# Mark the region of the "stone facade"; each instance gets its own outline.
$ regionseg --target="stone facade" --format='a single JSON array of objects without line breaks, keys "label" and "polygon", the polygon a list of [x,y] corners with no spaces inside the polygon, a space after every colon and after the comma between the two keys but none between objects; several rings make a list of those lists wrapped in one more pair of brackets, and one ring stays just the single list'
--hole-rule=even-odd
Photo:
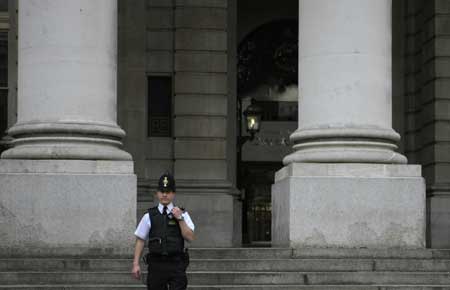
[{"label": "stone facade", "polygon": [[[123,107],[119,109],[119,121],[128,133],[124,141],[125,147],[135,156],[136,172],[138,176],[138,220],[152,203],[157,178],[166,170],[173,171],[177,181],[177,202],[187,208],[195,219],[197,227],[204,230],[198,232],[198,238],[193,245],[202,246],[232,246],[239,240],[240,230],[237,223],[228,221],[239,220],[239,203],[236,199],[230,168],[236,155],[233,122],[230,118],[228,103],[235,95],[229,95],[229,73],[228,54],[229,46],[227,29],[230,22],[228,8],[233,9],[234,1],[215,1],[200,3],[189,1],[139,1],[133,6],[123,0],[119,9],[119,100]],[[148,97],[147,78],[153,76],[166,76],[172,79],[172,133],[170,137],[159,137],[149,136],[146,126],[148,117],[147,108]],[[208,232],[221,228],[219,235],[211,236]]]},{"label": "stone facade", "polygon": [[427,188],[428,222],[428,244],[434,248],[448,248],[450,244],[449,222],[450,218],[450,204],[449,200],[450,188],[450,161],[449,157],[450,147],[449,143],[450,139],[450,101],[447,93],[449,85],[449,68],[448,57],[450,53],[450,48],[447,38],[450,32],[449,17],[449,7],[446,1],[419,1],[404,1],[406,17],[405,42],[405,90],[406,118],[405,153],[411,162],[421,164],[423,168],[423,174],[426,180]]},{"label": "stone facade", "polygon": [[[68,84],[59,78],[72,69],[62,62],[44,63],[40,72],[33,71],[32,64],[36,59],[55,55],[48,46],[30,53],[17,46],[16,36],[25,43],[40,45],[43,35],[30,33],[36,11],[22,18],[22,30],[17,24],[17,1],[10,0],[8,125],[17,145],[3,154],[0,169],[1,188],[0,193],[0,214],[8,217],[0,241],[0,247],[9,248],[22,240],[47,248],[76,248],[83,253],[104,245],[118,252],[130,249],[133,225],[152,204],[157,178],[166,170],[173,171],[177,180],[177,203],[187,208],[194,219],[198,230],[194,247],[227,247],[241,244],[242,197],[237,188],[237,138],[239,125],[236,114],[238,97],[236,79],[236,48],[245,37],[263,24],[279,19],[298,18],[298,5],[315,2],[291,0],[281,4],[272,1],[202,0],[148,0],[118,1],[116,8],[110,6],[108,0],[62,13],[64,7],[50,5],[47,20],[54,19],[42,31],[55,29],[53,43],[67,45],[89,30],[83,26],[83,9],[93,9],[92,21],[106,18],[96,15],[109,10],[109,28],[89,34],[91,41],[98,39],[110,55],[100,56],[113,61],[95,71],[83,67],[72,75],[73,82]],[[302,54],[323,48],[324,54],[347,48],[354,39],[345,40],[346,35],[359,40],[350,57],[335,62],[336,71],[326,74],[315,67],[329,68],[325,60],[300,64],[301,83],[308,83],[310,91],[300,90],[301,97],[316,96],[299,102],[299,130],[292,137],[295,153],[287,146],[266,147],[248,143],[243,146],[242,161],[281,163],[284,156],[289,168],[321,167],[318,174],[312,178],[286,168],[277,175],[273,201],[274,211],[289,213],[284,216],[275,213],[272,227],[280,233],[273,238],[274,244],[298,246],[394,246],[423,247],[424,212],[427,214],[427,246],[447,249],[450,245],[449,221],[450,217],[450,146],[450,101],[448,97],[449,9],[446,1],[402,0],[392,2],[392,31],[390,25],[391,1],[381,1],[380,19],[374,19],[370,27],[350,24],[358,32],[345,34],[326,48],[317,36],[326,34],[305,15],[300,20],[300,29],[306,27],[308,33],[298,48]],[[377,210],[378,216],[389,217],[389,221],[379,227],[356,228],[354,232],[375,233],[378,241],[337,237],[335,241],[328,239],[332,231],[291,231],[286,226],[305,229],[307,224],[322,227],[320,219],[289,220],[289,215],[301,216],[346,200],[353,201],[362,196],[368,197],[353,205],[363,208],[373,201],[374,190],[379,182],[384,201]],[[169,77],[171,82],[171,136],[149,136],[149,77]],[[80,228],[79,240],[71,242],[66,232],[57,237],[52,235],[53,222],[46,215],[59,216],[64,208],[72,215],[85,216],[85,220],[66,222],[74,231],[80,223],[88,223],[90,227]],[[265,122],[260,137],[272,138],[298,128],[296,122]],[[96,230],[100,217],[108,217],[119,202],[123,218],[116,232],[110,224],[104,232]],[[93,208],[82,214],[79,208],[86,206],[93,197],[95,202],[109,198],[97,216]],[[63,18],[77,24],[71,38],[55,24]],[[90,47],[88,42],[77,51],[62,55],[61,59],[71,59],[76,56],[92,62],[83,51]],[[363,13],[369,1],[348,1],[346,9]],[[320,183],[328,186],[302,211],[287,211],[301,209]],[[92,98],[82,81],[83,69],[91,77],[88,81],[97,91]],[[27,237],[10,235],[18,226],[30,229]],[[422,206],[423,183],[420,171],[426,180],[427,203],[426,212]],[[374,208],[356,214],[370,224]],[[381,47],[392,33],[392,61],[386,53],[391,47]],[[35,223],[24,223],[20,217],[31,210]],[[408,226],[411,235],[387,236]],[[411,188],[412,202],[403,204],[406,194],[402,189]],[[347,83],[352,73],[360,75],[361,83]],[[35,229],[44,229],[50,239],[32,234]],[[416,166],[388,164],[405,162],[403,155],[408,158],[408,164],[422,165],[422,171]],[[367,71],[355,69],[358,61],[373,69]],[[406,219],[391,213],[396,208],[404,210]],[[338,188],[349,188],[344,196],[333,195]],[[367,168],[361,174],[359,166],[345,163],[367,163]],[[34,200],[33,207],[23,207],[19,201]],[[343,24],[332,12],[327,21]],[[355,221],[349,218],[340,225],[351,228]],[[48,89],[49,94],[33,94],[43,88]],[[315,141],[322,142],[324,138],[331,141],[318,147]],[[324,84],[322,92],[313,83]],[[366,85],[375,79],[377,84],[372,87]],[[261,92],[255,91],[247,97],[258,96]],[[66,119],[78,119],[77,126]],[[118,46],[116,63],[113,48]],[[290,234],[297,240],[289,244]],[[322,205],[317,204],[322,198],[327,199]],[[399,194],[388,199],[394,190]],[[291,204],[279,204],[290,199]],[[110,242],[118,236],[117,243]]]}]

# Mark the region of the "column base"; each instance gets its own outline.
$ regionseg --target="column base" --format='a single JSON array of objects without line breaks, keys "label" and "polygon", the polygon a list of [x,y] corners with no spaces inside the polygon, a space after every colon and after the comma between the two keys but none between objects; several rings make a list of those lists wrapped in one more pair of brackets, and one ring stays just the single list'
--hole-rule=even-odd
[{"label": "column base", "polygon": [[295,144],[292,148],[296,151],[283,159],[284,164],[308,162],[319,163],[372,163],[395,164],[406,164],[408,158],[394,151],[397,149],[396,143],[400,140],[400,136],[396,132],[391,129],[372,127],[340,127],[339,126],[326,128],[300,128],[289,137]]},{"label": "column base", "polygon": [[133,173],[133,163],[128,161],[93,161],[71,160],[0,160],[0,217],[0,252],[18,256],[35,255],[79,255],[132,254],[134,239],[133,232],[136,225],[136,177]]},{"label": "column base", "polygon": [[425,247],[425,228],[426,222],[425,185],[420,166],[414,165],[352,164],[322,164],[292,163],[277,172],[272,191],[272,242],[274,246],[336,248],[383,248],[390,247],[421,248]]},{"label": "column base", "polygon": [[125,135],[124,131],[114,124],[88,123],[56,123],[33,123],[17,124],[8,130],[8,134],[15,138],[10,142],[13,147],[3,152],[1,156],[2,159],[64,159],[87,160],[132,160],[132,155],[121,149],[122,145],[121,140]]}]

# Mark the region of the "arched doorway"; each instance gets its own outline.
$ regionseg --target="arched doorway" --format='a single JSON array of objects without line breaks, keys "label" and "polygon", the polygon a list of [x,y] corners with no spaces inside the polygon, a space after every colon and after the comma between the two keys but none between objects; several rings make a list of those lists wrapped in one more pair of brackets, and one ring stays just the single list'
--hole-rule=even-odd
[{"label": "arched doorway", "polygon": [[274,182],[274,173],[282,167],[282,158],[290,152],[289,135],[297,128],[298,108],[298,91],[297,87],[298,73],[298,19],[283,19],[270,22],[259,27],[247,35],[240,43],[238,49],[238,59],[237,78],[238,86],[239,136],[246,135],[244,123],[242,119],[242,112],[250,103],[250,99],[255,99],[258,105],[263,108],[262,124],[261,131],[253,140],[245,143],[238,148],[237,165],[237,184],[243,195],[243,244],[254,246],[270,246],[271,232],[271,186]]}]

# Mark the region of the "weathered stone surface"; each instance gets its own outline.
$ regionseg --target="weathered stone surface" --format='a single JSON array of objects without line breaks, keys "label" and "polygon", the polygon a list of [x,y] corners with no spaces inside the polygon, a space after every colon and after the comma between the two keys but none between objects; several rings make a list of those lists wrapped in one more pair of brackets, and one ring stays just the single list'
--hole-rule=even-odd
[{"label": "weathered stone surface", "polygon": [[226,119],[222,117],[186,117],[180,117],[180,116],[175,119],[174,126],[174,136],[179,137],[198,137],[221,138],[226,138]]},{"label": "weathered stone surface", "polygon": [[418,166],[407,165],[355,164],[303,164],[297,163],[284,168],[277,173],[275,183],[272,188],[273,217],[272,222],[272,241],[277,245],[287,245],[295,247],[370,247],[374,248],[393,247],[420,248],[425,246],[425,185]]},{"label": "weathered stone surface", "polygon": [[173,53],[168,51],[149,51],[147,54],[147,71],[149,72],[162,73],[160,72],[168,73],[172,73],[173,71]]},{"label": "weathered stone surface", "polygon": [[[435,159],[437,162],[446,162],[450,163],[450,143],[444,142],[440,143],[438,143],[433,145],[434,149]],[[450,171],[448,172],[449,176],[449,182],[450,180]]]},{"label": "weathered stone surface", "polygon": [[223,73],[212,74],[204,73],[177,73],[175,76],[175,92],[178,94],[215,94],[226,95],[228,90],[227,83],[227,75]]},{"label": "weathered stone surface", "polygon": [[435,174],[434,179],[435,177],[434,182],[439,183],[446,184],[450,184],[450,163],[437,163],[434,167],[434,172]]},{"label": "weathered stone surface", "polygon": [[430,221],[429,228],[430,226],[431,248],[450,248],[450,194],[448,195],[442,195],[430,197],[430,204],[429,208],[430,212]]},{"label": "weathered stone surface", "polygon": [[176,31],[175,44],[175,48],[178,50],[184,49],[188,50],[209,51],[227,51],[227,35],[226,31],[207,30],[180,29]]},{"label": "weathered stone surface", "polygon": [[63,174],[79,174],[83,173],[88,174],[129,174],[133,172],[133,162],[114,161],[100,160],[102,161],[79,160],[11,160],[5,159],[0,161],[0,174],[44,174],[48,173]]},{"label": "weathered stone surface", "polygon": [[142,177],[146,179],[150,179],[157,180],[165,171],[173,172],[173,167],[174,161],[171,159],[145,159],[144,163],[145,167]]},{"label": "weathered stone surface", "polygon": [[123,83],[121,84],[119,93],[123,106],[119,109],[126,111],[131,112],[139,110],[144,112],[146,102],[145,97],[145,90],[147,83],[145,72],[145,67],[141,63],[140,67],[135,69],[133,68],[129,68],[125,71],[128,73],[122,75],[123,77]]},{"label": "weathered stone surface", "polygon": [[420,132],[420,145],[426,145],[434,142],[441,141],[446,142],[450,141],[450,123],[446,121],[436,121],[436,122],[425,125]]},{"label": "weathered stone surface", "polygon": [[233,196],[224,193],[222,194],[204,194],[186,193],[184,189],[179,187],[177,193],[175,202],[180,205],[186,208],[196,226],[196,240],[193,242],[188,244],[189,247],[229,247],[233,246],[233,232],[234,226],[233,221],[234,216],[233,205]]},{"label": "weathered stone surface", "polygon": [[177,115],[202,115],[227,116],[227,100],[226,96],[220,95],[183,95],[177,94],[175,97],[175,104],[174,113]]},{"label": "weathered stone surface", "polygon": [[228,3],[228,0],[176,0],[176,6],[180,6],[197,7],[217,7],[226,8]]},{"label": "weathered stone surface", "polygon": [[[142,124],[145,124],[146,118],[145,111],[139,110],[134,110],[130,109],[123,113],[122,116],[126,125],[127,131],[127,135],[125,138],[125,143],[128,149],[128,145],[130,145],[128,141],[140,142],[146,134],[145,126],[142,126]],[[138,146],[138,144],[134,144],[133,146]]]},{"label": "weathered stone surface", "polygon": [[146,0],[147,2],[147,6],[150,7],[173,7],[173,1],[161,0]]},{"label": "weathered stone surface", "polygon": [[226,157],[226,140],[216,139],[185,139],[177,138],[174,145],[176,154],[175,155],[175,159],[209,159],[216,160],[220,159],[224,160]]},{"label": "weathered stone surface", "polygon": [[172,50],[173,48],[173,32],[168,30],[164,31],[147,31],[147,49],[152,50]]},{"label": "weathered stone surface", "polygon": [[169,7],[170,8],[158,8],[152,7],[148,9],[146,20],[147,22],[146,24],[148,29],[169,29],[173,28],[174,20],[173,15],[173,9]]},{"label": "weathered stone surface", "polygon": [[227,10],[222,8],[178,8],[175,12],[175,26],[178,28],[189,28],[212,29],[221,29],[226,30],[227,26]]},{"label": "weathered stone surface", "polygon": [[423,72],[422,76],[426,82],[431,80],[435,78],[448,78],[450,75],[450,71],[449,67],[450,63],[450,59],[447,57],[437,57],[423,65]]},{"label": "weathered stone surface", "polygon": [[[226,160],[186,160],[178,159],[175,163],[175,172],[177,179],[198,180],[196,179],[213,180],[226,180],[227,176],[227,165]],[[195,168],[195,170],[192,169]]]},{"label": "weathered stone surface", "polygon": [[445,99],[450,100],[450,94],[447,93],[450,89],[450,80],[446,79],[437,79],[425,85],[422,89],[422,95],[423,99],[422,102],[429,102],[435,98],[438,99]]},{"label": "weathered stone surface", "polygon": [[133,173],[131,162],[108,162],[65,160],[54,162],[49,161],[11,160],[6,162],[0,160],[0,166],[3,170],[0,174],[0,216],[2,216],[0,230],[0,248],[4,251],[18,252],[25,255],[35,252],[43,253],[47,252],[54,253],[63,252],[71,248],[76,252],[88,253],[95,248],[103,249],[110,248],[111,253],[125,249],[131,250],[134,238],[131,234],[135,226],[136,204],[136,177]]},{"label": "weathered stone surface", "polygon": [[174,139],[170,137],[148,137],[144,142],[144,146],[143,150],[145,151],[144,156],[148,159],[173,159],[173,147]]},{"label": "weathered stone surface", "polygon": [[178,71],[203,72],[227,72],[227,54],[222,52],[192,52],[180,51],[175,54],[175,70]]}]

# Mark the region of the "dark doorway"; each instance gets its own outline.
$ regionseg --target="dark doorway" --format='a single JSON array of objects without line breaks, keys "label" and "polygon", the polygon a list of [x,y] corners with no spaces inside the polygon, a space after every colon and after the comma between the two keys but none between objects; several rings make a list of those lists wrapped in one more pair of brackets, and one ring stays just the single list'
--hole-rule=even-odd
[{"label": "dark doorway", "polygon": [[240,167],[241,171],[241,189],[244,195],[243,206],[243,244],[253,246],[270,246],[271,238],[271,216],[272,212],[271,203],[271,187],[274,182],[274,173],[282,167],[282,162],[242,162]]},{"label": "dark doorway", "polygon": [[298,18],[282,18],[273,20],[259,26],[244,37],[239,43],[237,56],[238,114],[238,139],[246,135],[246,125],[243,112],[253,99],[262,110],[261,123],[261,130],[249,142],[238,142],[237,159],[237,184],[243,195],[242,231],[242,239],[243,245],[252,246],[271,246],[271,221],[272,217],[271,196],[271,187],[274,182],[275,172],[282,168],[282,159],[290,152],[289,135],[297,127],[298,113],[298,92],[297,88],[298,76]]}]

